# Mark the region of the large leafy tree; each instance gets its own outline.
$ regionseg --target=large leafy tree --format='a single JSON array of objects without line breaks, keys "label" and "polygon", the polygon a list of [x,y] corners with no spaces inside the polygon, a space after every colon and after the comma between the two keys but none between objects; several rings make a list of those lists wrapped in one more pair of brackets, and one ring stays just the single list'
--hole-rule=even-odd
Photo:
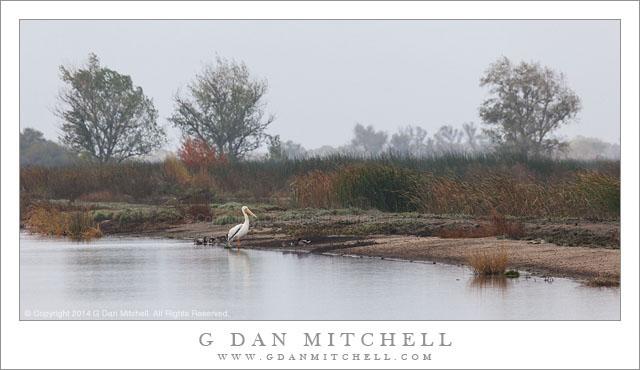
[{"label": "large leafy tree", "polygon": [[483,123],[490,126],[485,132],[500,149],[521,153],[528,156],[542,156],[566,148],[566,144],[552,136],[552,132],[561,126],[573,121],[581,108],[580,98],[568,87],[563,74],[534,62],[515,65],[507,58],[503,57],[492,64],[481,79],[480,86],[488,86],[492,95],[490,99],[484,101],[479,110]]},{"label": "large leafy tree", "polygon": [[218,150],[222,154],[232,161],[244,158],[247,154],[261,146],[267,138],[265,128],[274,121],[274,116],[265,117],[264,109],[265,105],[264,97],[268,89],[267,81],[254,78],[244,63],[238,63],[217,57],[215,65],[207,65],[188,86],[188,97],[183,97],[176,93],[174,98],[176,110],[169,120],[185,134],[199,139]]},{"label": "large leafy tree", "polygon": [[151,99],[145,96],[141,87],[133,85],[131,77],[101,66],[99,59],[95,54],[90,54],[87,66],[79,68],[60,66],[61,78],[66,85],[60,92],[58,97],[60,104],[55,113],[65,121],[61,127],[62,133],[60,137],[62,143],[77,152],[83,153],[102,162],[119,162],[132,157],[148,154],[161,146],[165,138],[165,130],[157,122],[158,114]]}]

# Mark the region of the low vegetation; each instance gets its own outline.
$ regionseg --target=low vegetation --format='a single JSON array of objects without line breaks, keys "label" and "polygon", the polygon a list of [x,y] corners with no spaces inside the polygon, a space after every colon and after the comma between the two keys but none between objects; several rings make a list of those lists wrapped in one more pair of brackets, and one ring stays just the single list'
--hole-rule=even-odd
[{"label": "low vegetation", "polygon": [[504,273],[504,276],[508,278],[516,278],[520,277],[520,272],[516,270],[509,270]]},{"label": "low vegetation", "polygon": [[619,276],[603,275],[587,280],[584,284],[591,287],[616,287],[620,286],[620,280]]},{"label": "low vegetation", "polygon": [[103,235],[99,225],[94,219],[89,210],[85,210],[66,212],[61,212],[58,208],[40,203],[38,207],[31,207],[28,212],[27,221],[32,231],[45,235],[68,236],[78,238],[91,238],[100,237]]},{"label": "low vegetation", "polygon": [[213,224],[218,225],[222,225],[235,224],[242,223],[242,219],[238,216],[230,215],[222,215],[217,217],[213,220]]},{"label": "low vegetation", "polygon": [[[371,158],[336,156],[316,158],[249,161],[211,163],[213,157],[206,157],[207,166],[185,166],[180,159],[169,157],[162,163],[89,164],[66,167],[24,167],[20,173],[21,198],[30,200],[67,199],[72,201],[144,203],[149,204],[208,204],[233,201],[244,202],[266,202],[282,208],[359,209],[375,209],[386,212],[417,212],[427,214],[467,215],[474,217],[490,217],[494,212],[509,217],[567,217],[597,220],[618,220],[620,209],[620,189],[619,162],[605,161],[582,162],[573,160],[525,159],[512,156],[487,154],[472,156],[452,154],[446,156],[417,158],[387,155]],[[509,234],[519,230],[493,230],[492,233]],[[495,227],[518,227],[513,223]],[[202,208],[197,214],[209,215]]]},{"label": "low vegetation", "polygon": [[494,236],[507,236],[513,238],[521,238],[524,234],[524,225],[522,221],[515,221],[507,220],[506,216],[494,210],[489,217],[489,222],[480,222],[473,230],[457,229],[449,229],[443,230],[438,233],[438,236],[444,238],[478,238]]},{"label": "low vegetation", "polygon": [[[619,175],[586,168],[568,168],[567,163],[547,164],[559,167],[559,172],[550,173],[545,170],[537,170],[533,163],[502,164],[459,160],[448,169],[443,171],[396,167],[380,163],[348,165],[332,172],[314,171],[295,176],[291,183],[294,201],[297,206],[326,208],[354,206],[392,212],[416,211],[431,214],[459,214],[477,216],[490,216],[493,212],[516,217],[572,217],[599,220],[619,219],[620,186]],[[503,234],[517,232],[517,230],[504,230]],[[494,225],[498,228],[512,225]]]}]

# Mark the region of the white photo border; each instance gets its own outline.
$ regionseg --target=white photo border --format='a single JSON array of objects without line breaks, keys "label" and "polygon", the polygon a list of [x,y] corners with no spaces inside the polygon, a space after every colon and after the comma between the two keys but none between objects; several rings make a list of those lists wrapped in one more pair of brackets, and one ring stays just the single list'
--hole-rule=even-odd
[{"label": "white photo border", "polygon": [[[2,180],[1,288],[2,368],[292,368],[306,367],[403,368],[638,368],[638,245],[638,168],[639,113],[638,108],[638,2],[600,2],[596,1],[554,2],[266,2],[2,2],[1,127]],[[18,231],[19,196],[18,165],[19,95],[19,19],[173,19],[177,18],[254,19],[580,19],[621,19],[621,180],[622,185],[621,224],[621,321],[338,321],[126,322],[35,322],[18,320],[19,238]],[[226,339],[231,332],[254,333],[287,332],[292,339],[306,332],[346,332],[412,332],[447,333],[453,346],[432,349],[432,361],[353,361],[339,359],[335,361],[220,361],[216,353],[230,350]],[[217,340],[213,347],[203,347],[198,342],[198,336],[210,331]],[[279,352],[300,353],[308,350],[299,339]],[[321,347],[318,351],[330,353],[332,348]],[[394,348],[390,352],[398,355],[402,349]]]}]

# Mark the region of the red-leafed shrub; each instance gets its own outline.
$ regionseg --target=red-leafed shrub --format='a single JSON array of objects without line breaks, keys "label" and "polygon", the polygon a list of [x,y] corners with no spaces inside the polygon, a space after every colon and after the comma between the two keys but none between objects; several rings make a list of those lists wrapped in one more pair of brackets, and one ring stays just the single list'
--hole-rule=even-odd
[{"label": "red-leafed shrub", "polygon": [[217,153],[216,148],[210,146],[205,142],[199,139],[186,137],[182,139],[182,144],[178,151],[178,156],[185,166],[192,169],[207,168],[212,168],[217,166],[220,164],[225,162],[223,157]]}]

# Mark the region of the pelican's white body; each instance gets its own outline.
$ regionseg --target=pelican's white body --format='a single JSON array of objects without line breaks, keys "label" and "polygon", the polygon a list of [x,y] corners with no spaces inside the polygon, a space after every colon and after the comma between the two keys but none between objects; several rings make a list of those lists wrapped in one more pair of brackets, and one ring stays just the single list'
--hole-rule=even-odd
[{"label": "pelican's white body", "polygon": [[243,224],[239,224],[230,229],[228,235],[228,240],[229,242],[233,240],[244,236],[248,233],[249,227],[249,222],[248,215],[245,214],[244,217],[245,217],[245,221]]},{"label": "pelican's white body", "polygon": [[244,216],[244,223],[235,226],[229,230],[228,235],[227,241],[230,242],[233,240],[239,239],[247,234],[249,230],[249,218],[247,214],[248,207],[244,206],[242,208],[242,212]]}]

